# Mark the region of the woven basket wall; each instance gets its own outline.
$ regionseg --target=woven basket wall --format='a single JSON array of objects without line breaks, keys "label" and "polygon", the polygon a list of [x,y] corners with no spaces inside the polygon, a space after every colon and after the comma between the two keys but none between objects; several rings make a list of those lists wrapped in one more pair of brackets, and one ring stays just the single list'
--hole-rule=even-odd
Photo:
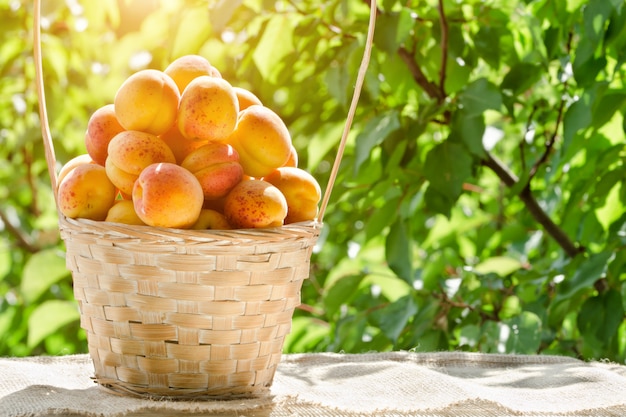
[{"label": "woven basket wall", "polygon": [[97,383],[115,391],[138,396],[196,397],[227,398],[258,395],[268,390],[281,356],[285,336],[290,330],[294,308],[299,305],[302,282],[309,276],[311,253],[319,234],[321,224],[310,222],[263,230],[201,231],[167,229],[68,219],[61,216],[60,229],[67,251],[67,266],[73,274],[75,296],[81,311],[81,325],[87,332],[89,352],[94,364]]}]

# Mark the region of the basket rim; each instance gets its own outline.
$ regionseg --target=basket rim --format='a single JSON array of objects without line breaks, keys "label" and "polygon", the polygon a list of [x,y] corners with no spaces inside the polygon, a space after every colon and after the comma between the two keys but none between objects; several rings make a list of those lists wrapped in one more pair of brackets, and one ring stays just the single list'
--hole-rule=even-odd
[{"label": "basket rim", "polygon": [[195,242],[200,243],[213,242],[221,242],[225,245],[234,243],[241,244],[246,242],[254,244],[263,242],[318,237],[324,224],[316,220],[307,221],[288,224],[277,227],[221,230],[215,229],[204,229],[200,230],[160,227],[145,225],[130,225],[121,223],[105,221],[99,221],[82,218],[73,219],[59,214],[59,224],[61,233],[67,232],[71,234],[98,235],[104,235],[109,238],[132,239],[148,241],[157,240],[162,243],[173,242]]}]

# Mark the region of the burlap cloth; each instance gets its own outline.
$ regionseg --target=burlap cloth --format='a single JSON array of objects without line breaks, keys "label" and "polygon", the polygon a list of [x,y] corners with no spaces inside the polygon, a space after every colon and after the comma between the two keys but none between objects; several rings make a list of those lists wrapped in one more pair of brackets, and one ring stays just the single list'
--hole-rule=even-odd
[{"label": "burlap cloth", "polygon": [[88,354],[56,357],[0,358],[0,417],[31,416],[161,416],[168,415],[245,416],[361,416],[374,415],[399,416],[626,416],[626,366],[602,362],[584,362],[565,357],[475,354],[453,352],[433,353],[392,352],[364,354],[291,354],[283,356],[269,394],[257,399],[218,401],[162,401],[132,398],[113,394],[92,382],[93,367]]}]

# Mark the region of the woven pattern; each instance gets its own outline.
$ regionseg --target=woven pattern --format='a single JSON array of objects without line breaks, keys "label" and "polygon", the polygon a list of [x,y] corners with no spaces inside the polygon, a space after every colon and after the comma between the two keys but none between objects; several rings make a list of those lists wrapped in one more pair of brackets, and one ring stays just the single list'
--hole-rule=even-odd
[{"label": "woven pattern", "polygon": [[199,231],[167,229],[68,219],[61,216],[60,231],[66,246],[67,268],[72,271],[75,297],[81,310],[81,325],[87,332],[89,352],[94,364],[97,383],[117,391],[139,396],[196,397],[220,397],[254,396],[267,391],[281,357],[284,338],[290,331],[294,308],[299,305],[302,282],[309,276],[311,253],[320,231],[320,224],[311,222],[261,230]]}]

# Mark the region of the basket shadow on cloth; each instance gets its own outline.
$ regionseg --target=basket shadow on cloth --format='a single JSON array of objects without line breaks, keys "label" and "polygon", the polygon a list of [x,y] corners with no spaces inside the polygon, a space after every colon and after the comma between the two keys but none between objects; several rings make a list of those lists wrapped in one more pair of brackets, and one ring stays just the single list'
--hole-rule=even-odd
[{"label": "basket shadow on cloth", "polygon": [[75,297],[81,310],[81,326],[86,330],[90,355],[94,363],[96,382],[115,391],[141,396],[166,396],[170,398],[209,397],[228,398],[254,396],[265,393],[272,382],[276,367],[280,361],[285,336],[289,333],[294,310],[300,303],[300,292],[303,280],[309,277],[311,253],[320,233],[320,223],[309,222],[262,230],[195,231],[124,225],[60,217],[60,231],[66,246],[67,267],[72,271]]}]

